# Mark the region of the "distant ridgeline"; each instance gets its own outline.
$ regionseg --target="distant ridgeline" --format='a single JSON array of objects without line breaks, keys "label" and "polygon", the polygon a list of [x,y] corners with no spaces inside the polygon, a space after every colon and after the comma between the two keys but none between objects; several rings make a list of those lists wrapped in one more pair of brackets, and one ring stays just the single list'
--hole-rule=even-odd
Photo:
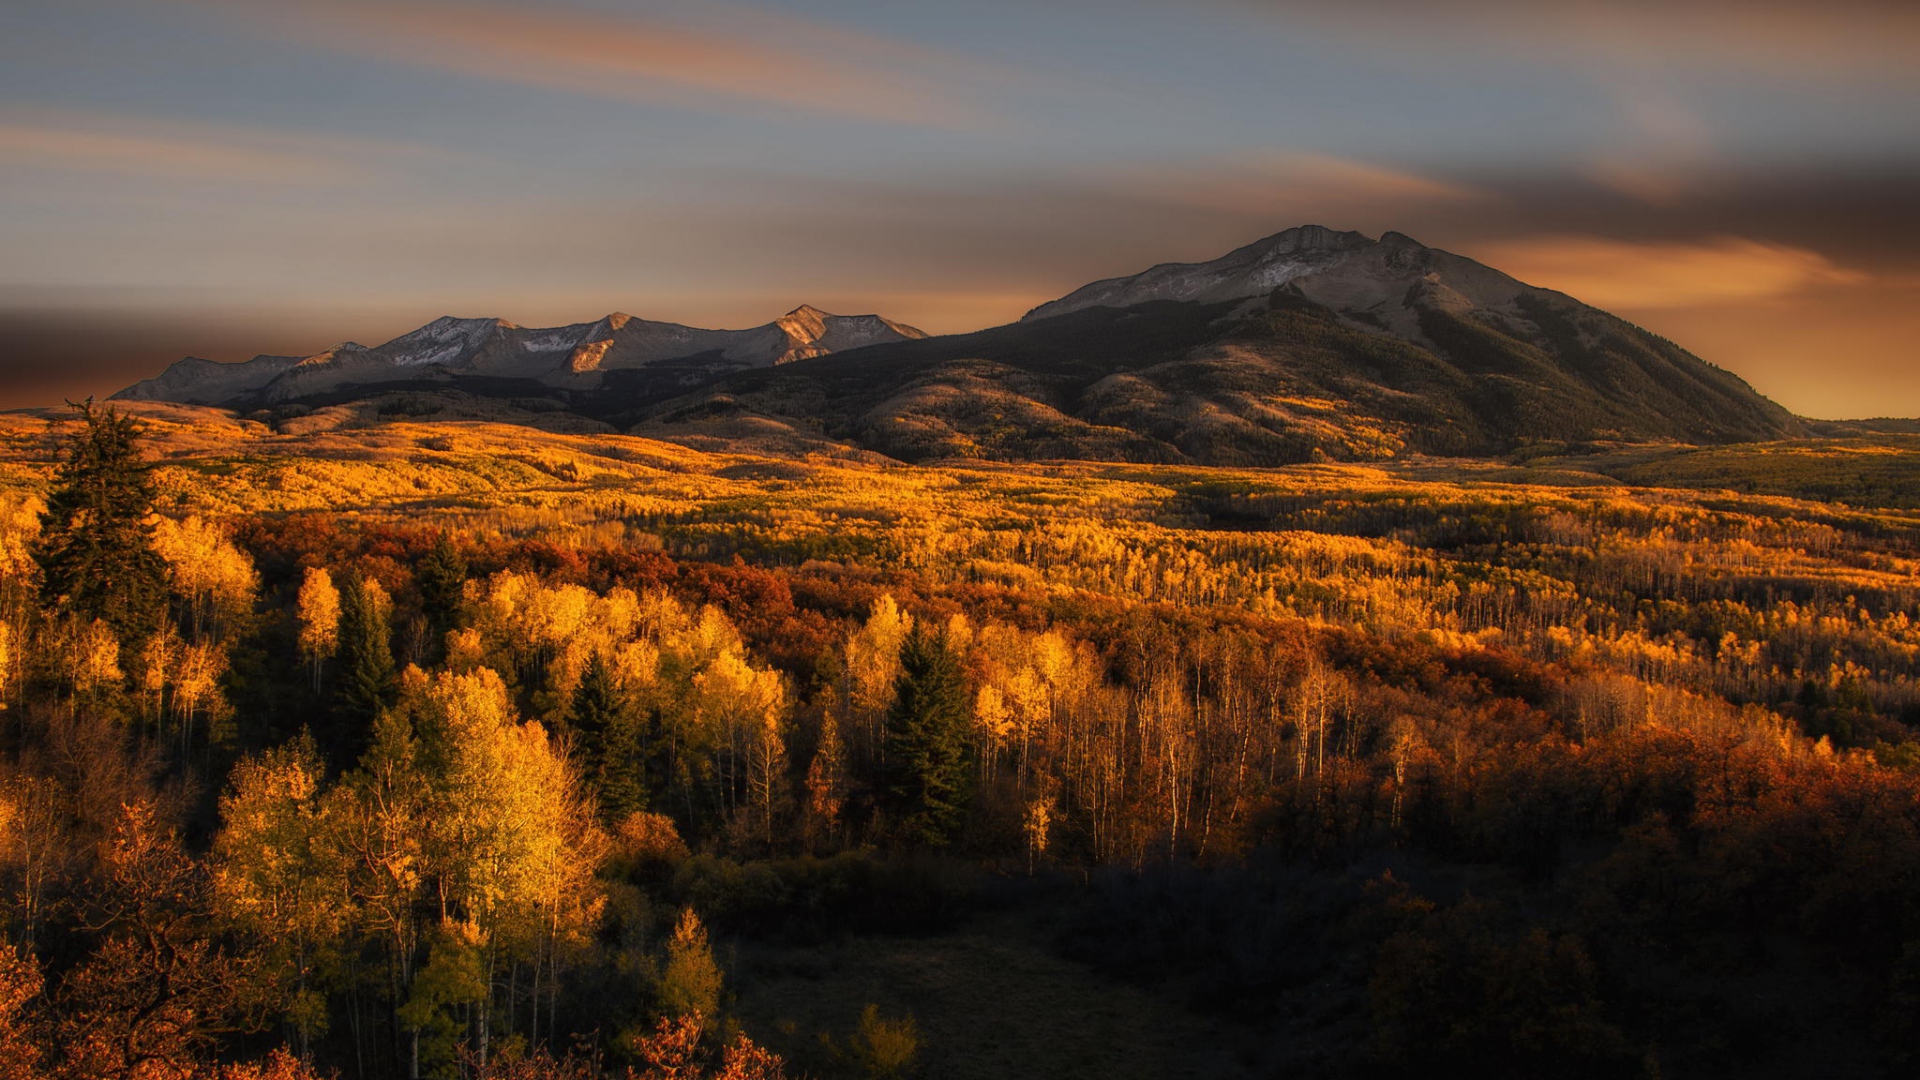
[{"label": "distant ridgeline", "polygon": [[1307,225],[1274,235],[1207,263],[1159,265],[1135,275],[1095,282],[1006,326],[939,338],[877,316],[834,317],[807,306],[755,330],[711,331],[614,315],[591,324],[534,330],[495,320],[442,319],[371,350],[349,343],[308,358],[265,356],[238,365],[188,359],[114,396],[218,406],[281,421],[334,407],[340,416],[476,417],[617,430],[708,445],[743,440],[849,445],[899,458],[1076,459],[1240,465],[1393,458],[1411,453],[1474,456],[1508,453],[1531,444],[1673,441],[1705,445],[1806,435],[1806,424],[1735,376],[1620,318],[1393,232],[1379,239]]}]

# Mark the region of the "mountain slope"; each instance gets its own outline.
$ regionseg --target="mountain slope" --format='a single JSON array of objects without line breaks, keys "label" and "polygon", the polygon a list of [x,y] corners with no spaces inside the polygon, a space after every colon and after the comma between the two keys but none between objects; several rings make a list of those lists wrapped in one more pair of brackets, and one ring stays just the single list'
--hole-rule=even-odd
[{"label": "mountain slope", "polygon": [[1078,457],[1246,464],[1378,459],[1409,453],[1485,455],[1535,443],[1604,440],[1709,443],[1789,437],[1805,432],[1802,422],[1736,377],[1617,317],[1392,232],[1378,240],[1311,226],[1280,233],[1209,263],[1161,265],[1137,275],[1098,282],[1036,309],[1016,324],[970,335],[872,347],[780,370],[730,375],[700,394],[619,418],[648,420],[647,431],[668,435],[710,416],[751,412],[811,425],[828,435],[897,456]]}]

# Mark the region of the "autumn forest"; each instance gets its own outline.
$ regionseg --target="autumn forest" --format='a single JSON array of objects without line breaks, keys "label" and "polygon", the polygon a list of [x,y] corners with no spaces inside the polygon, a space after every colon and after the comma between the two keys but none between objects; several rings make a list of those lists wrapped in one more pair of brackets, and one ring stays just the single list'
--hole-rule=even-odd
[{"label": "autumn forest", "polygon": [[1085,463],[890,462],[870,454],[776,455],[472,422],[271,428],[210,409],[143,404],[5,416],[0,442],[0,1077],[70,1080],[1115,1075],[1869,1076],[1913,1069],[1920,983],[1920,447],[1896,433],[1693,452],[1568,447],[1475,462],[1321,463],[1274,469]]}]

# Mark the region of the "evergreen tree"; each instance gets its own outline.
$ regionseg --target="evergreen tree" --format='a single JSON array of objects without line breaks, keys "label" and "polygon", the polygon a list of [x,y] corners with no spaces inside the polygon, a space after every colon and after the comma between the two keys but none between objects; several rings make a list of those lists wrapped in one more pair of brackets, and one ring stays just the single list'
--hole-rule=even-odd
[{"label": "evergreen tree", "polygon": [[41,600],[53,614],[84,623],[98,618],[112,628],[128,654],[159,628],[166,615],[169,594],[165,561],[155,550],[149,518],[154,503],[150,477],[137,449],[138,423],[110,408],[96,409],[90,399],[76,406],[85,424],[67,441],[66,456],[54,478],[35,555],[41,574]]},{"label": "evergreen tree", "polygon": [[899,654],[902,672],[896,684],[895,700],[885,719],[888,795],[908,839],[933,846],[946,846],[958,832],[971,794],[972,767],[967,688],[958,660],[944,639],[917,626],[907,637]]},{"label": "evergreen tree", "polygon": [[588,776],[593,777],[603,818],[610,823],[619,821],[631,813],[647,809],[647,788],[640,725],[635,712],[623,698],[611,670],[602,655],[595,652],[572,699],[572,721],[580,736]]},{"label": "evergreen tree", "polygon": [[340,595],[340,607],[336,704],[346,720],[371,721],[390,699],[395,678],[395,666],[391,645],[390,613],[392,605],[384,589],[373,579],[355,575],[348,577]]},{"label": "evergreen tree", "polygon": [[431,549],[421,559],[415,571],[421,602],[421,610],[433,632],[437,649],[441,637],[452,627],[463,599],[463,593],[468,574],[468,565],[447,533],[442,532]]}]

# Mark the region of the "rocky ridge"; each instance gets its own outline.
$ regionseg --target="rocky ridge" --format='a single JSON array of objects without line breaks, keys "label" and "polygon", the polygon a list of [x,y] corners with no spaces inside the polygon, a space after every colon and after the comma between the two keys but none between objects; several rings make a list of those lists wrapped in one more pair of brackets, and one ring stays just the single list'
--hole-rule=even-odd
[{"label": "rocky ridge", "polygon": [[383,385],[460,377],[530,381],[557,389],[590,390],[599,385],[607,372],[698,358],[712,372],[783,364],[862,346],[924,338],[923,331],[876,315],[839,316],[804,305],[771,323],[744,330],[712,330],[642,319],[616,312],[596,321],[551,328],[528,328],[500,319],[443,317],[371,349],[349,341],[308,357],[258,356],[246,362],[223,364],[196,358],[182,359],[160,374],[116,393],[113,398],[234,407],[281,404],[358,387],[374,391]]}]

